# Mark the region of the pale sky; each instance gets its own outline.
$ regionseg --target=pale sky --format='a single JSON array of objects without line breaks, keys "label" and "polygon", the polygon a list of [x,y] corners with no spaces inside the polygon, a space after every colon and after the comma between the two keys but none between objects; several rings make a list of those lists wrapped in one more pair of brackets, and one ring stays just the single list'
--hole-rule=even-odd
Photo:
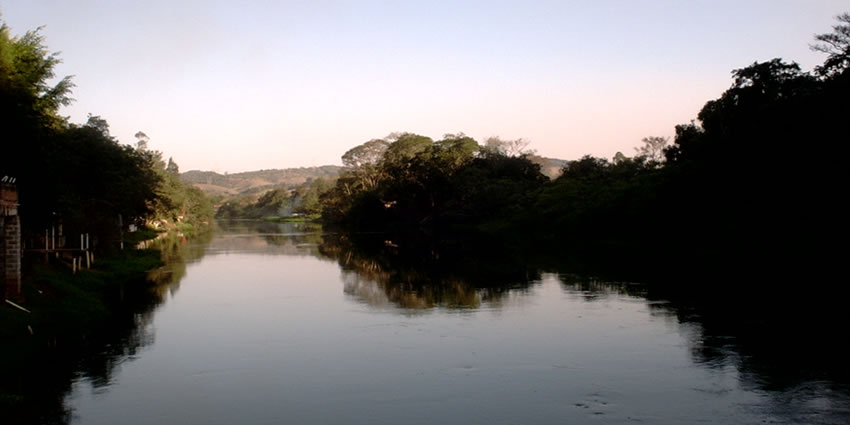
[{"label": "pale sky", "polygon": [[586,154],[611,158],[618,150],[630,156],[644,136],[672,136],[675,125],[693,120],[704,103],[721,95],[731,84],[730,71],[779,56],[810,70],[824,58],[809,48],[815,34],[831,32],[835,16],[850,9],[848,0],[490,1],[176,1],[0,0],[0,18],[18,35],[42,25],[48,49],[61,52],[57,76],[73,75],[75,102],[61,112],[81,124],[89,113],[105,118],[121,143],[135,143],[134,133],[144,131],[151,138],[150,147],[174,158],[183,172],[194,169],[234,172],[262,169],[340,164],[340,157],[348,148],[395,131],[409,131],[437,139],[446,133],[464,132],[482,142],[489,136],[527,139],[540,155],[572,160]]}]

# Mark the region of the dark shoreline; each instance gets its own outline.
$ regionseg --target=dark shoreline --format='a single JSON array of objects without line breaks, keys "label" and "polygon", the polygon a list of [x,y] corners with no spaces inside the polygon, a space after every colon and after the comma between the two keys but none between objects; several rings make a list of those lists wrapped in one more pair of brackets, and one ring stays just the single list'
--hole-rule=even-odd
[{"label": "dark shoreline", "polygon": [[9,423],[54,423],[58,417],[67,422],[70,412],[66,411],[63,401],[75,378],[82,374],[102,375],[107,380],[113,366],[107,354],[110,350],[127,350],[120,342],[116,344],[115,335],[121,340],[131,339],[137,329],[136,316],[152,309],[159,302],[151,290],[156,284],[147,278],[149,272],[164,265],[159,249],[117,251],[96,260],[91,269],[80,270],[75,274],[65,264],[53,259],[47,262],[36,256],[25,258],[21,305],[31,312],[27,313],[9,305],[0,307],[0,356],[0,408]]}]

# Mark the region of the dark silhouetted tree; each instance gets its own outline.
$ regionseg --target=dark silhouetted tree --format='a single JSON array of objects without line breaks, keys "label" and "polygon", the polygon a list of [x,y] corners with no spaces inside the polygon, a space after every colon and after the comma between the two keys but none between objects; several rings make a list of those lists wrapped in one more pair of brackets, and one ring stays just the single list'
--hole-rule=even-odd
[{"label": "dark silhouetted tree", "polygon": [[844,13],[836,17],[840,24],[833,26],[833,33],[821,34],[815,37],[818,43],[811,45],[812,50],[826,53],[828,56],[824,63],[815,68],[818,75],[831,76],[845,72],[850,66],[850,13]]},{"label": "dark silhouetted tree", "polygon": [[652,136],[650,137],[646,137],[641,140],[642,144],[641,146],[635,148],[637,155],[645,157],[650,163],[659,164],[665,160],[664,151],[669,141],[667,137]]}]

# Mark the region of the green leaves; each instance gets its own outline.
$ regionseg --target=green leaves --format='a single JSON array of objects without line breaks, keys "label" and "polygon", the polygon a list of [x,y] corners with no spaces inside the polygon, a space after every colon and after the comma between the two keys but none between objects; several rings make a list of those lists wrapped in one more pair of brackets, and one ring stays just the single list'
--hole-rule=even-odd
[{"label": "green leaves", "polygon": [[40,28],[26,33],[20,37],[12,37],[8,26],[3,23],[0,27],[0,93],[6,98],[15,102],[17,108],[22,108],[18,112],[34,112],[41,115],[43,119],[58,119],[58,108],[71,102],[70,94],[73,84],[70,77],[65,77],[51,87],[48,83],[54,76],[54,67],[61,62],[56,53],[50,54],[44,43],[44,37],[40,32]]}]

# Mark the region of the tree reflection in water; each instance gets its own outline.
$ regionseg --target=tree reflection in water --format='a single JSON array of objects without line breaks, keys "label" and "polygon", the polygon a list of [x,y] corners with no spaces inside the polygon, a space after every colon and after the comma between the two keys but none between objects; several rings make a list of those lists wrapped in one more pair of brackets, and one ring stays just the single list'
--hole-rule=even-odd
[{"label": "tree reflection in water", "polygon": [[402,249],[397,243],[380,238],[360,237],[354,242],[349,235],[327,234],[319,248],[321,254],[338,261],[342,269],[345,292],[372,306],[395,306],[403,309],[420,310],[438,307],[452,309],[475,309],[485,305],[489,308],[498,307],[501,298],[512,291],[523,291],[540,280],[540,273],[508,258],[501,259],[484,255],[473,256],[447,254],[432,246],[424,245],[410,245],[415,248]]},{"label": "tree reflection in water", "polygon": [[96,391],[106,391],[122,363],[132,359],[156,338],[151,325],[155,309],[176,293],[188,265],[206,255],[246,252],[265,255],[316,256],[337,262],[341,267],[343,291],[349,296],[372,307],[398,310],[404,314],[421,314],[440,309],[460,312],[501,308],[524,299],[521,295],[533,290],[544,279],[557,278],[565,295],[590,303],[603,303],[608,299],[628,297],[647,305],[652,315],[675,326],[688,345],[694,363],[718,372],[734,367],[742,387],[768,395],[770,413],[792,423],[850,423],[850,381],[846,364],[848,350],[842,346],[844,318],[830,303],[779,290],[769,291],[763,286],[729,279],[721,283],[699,280],[648,278],[644,271],[639,280],[650,283],[628,283],[634,278],[627,270],[612,272],[610,268],[585,265],[618,262],[557,256],[550,251],[542,252],[502,250],[495,244],[436,244],[419,241],[390,240],[382,236],[329,234],[312,224],[231,223],[211,241],[212,234],[191,241],[177,236],[163,239],[160,248],[168,266],[150,273],[154,286],[127,286],[116,297],[116,317],[76,345],[65,346],[33,358],[32,365],[25,367],[35,402],[28,412],[11,416],[18,423],[69,423],[72,417],[64,401],[76,381],[89,381]]},{"label": "tree reflection in water", "polygon": [[[337,261],[343,270],[344,291],[368,305],[411,310],[498,308],[503,299],[518,291],[526,291],[540,283],[542,271],[557,273],[564,291],[587,302],[599,302],[611,297],[633,297],[646,303],[654,316],[674,321],[688,344],[694,362],[710,370],[737,369],[742,388],[770,395],[771,412],[796,423],[814,423],[850,420],[850,368],[846,362],[850,353],[843,341],[847,316],[844,309],[813,291],[807,294],[787,290],[772,282],[740,281],[734,274],[714,283],[698,276],[690,282],[679,275],[671,280],[669,274],[647,279],[645,270],[640,274],[648,283],[628,283],[628,272],[603,271],[604,279],[587,268],[585,264],[600,264],[604,261],[569,258],[568,262],[553,261],[551,252],[541,253],[537,262],[528,252],[504,252],[489,246],[454,246],[444,250],[416,243],[410,245],[367,236],[326,235],[318,251]],[[574,266],[578,261],[584,266],[580,274],[565,273],[564,263]]]},{"label": "tree reflection in water", "polygon": [[73,413],[64,402],[76,382],[86,381],[97,391],[104,391],[110,386],[123,363],[134,358],[147,346],[154,342],[155,335],[151,325],[156,308],[177,291],[181,279],[185,276],[187,264],[203,256],[205,244],[213,237],[209,232],[197,236],[191,240],[181,235],[172,234],[157,240],[154,247],[160,250],[165,266],[151,271],[148,277],[149,283],[135,282],[122,283],[110,295],[109,320],[98,324],[83,335],[60,335],[40,348],[34,350],[26,362],[8,370],[9,376],[3,376],[10,382],[21,382],[23,402],[15,402],[2,412],[2,423],[62,424],[72,422]]}]

